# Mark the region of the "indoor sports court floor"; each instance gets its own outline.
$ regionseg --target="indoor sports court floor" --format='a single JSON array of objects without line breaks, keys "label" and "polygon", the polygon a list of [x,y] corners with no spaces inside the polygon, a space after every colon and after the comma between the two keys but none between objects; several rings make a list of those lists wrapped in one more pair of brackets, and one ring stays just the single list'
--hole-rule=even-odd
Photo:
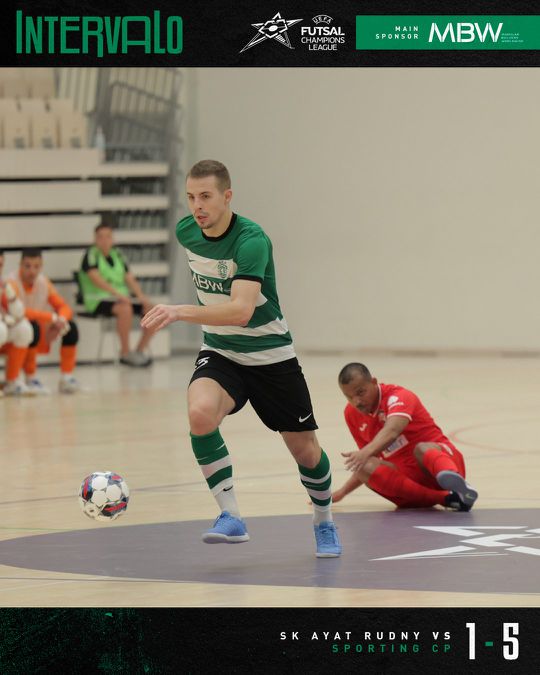
[{"label": "indoor sports court floor", "polygon": [[[540,360],[536,357],[393,356],[352,354],[299,355],[314,399],[320,441],[333,462],[335,487],[347,478],[339,452],[353,447],[342,417],[344,400],[336,384],[336,374],[347,361],[363,359],[380,381],[398,383],[415,391],[443,429],[465,454],[469,480],[481,494],[471,514],[437,510],[394,511],[392,505],[363,487],[334,507],[344,547],[342,559],[315,558],[310,511],[293,462],[279,436],[265,429],[249,407],[226,421],[221,429],[233,457],[236,490],[252,541],[239,545],[207,546],[200,541],[200,534],[218,514],[191,452],[186,421],[185,387],[191,373],[194,355],[156,362],[150,369],[137,371],[112,365],[79,367],[78,375],[86,390],[72,397],[56,395],[57,368],[44,368],[41,372],[54,393],[45,399],[0,399],[2,470],[0,501],[0,606],[11,606],[281,606],[539,606],[540,515],[538,493],[540,462]],[[82,478],[97,469],[118,471],[130,485],[131,497],[127,513],[111,525],[96,524],[81,513],[76,496]]]}]

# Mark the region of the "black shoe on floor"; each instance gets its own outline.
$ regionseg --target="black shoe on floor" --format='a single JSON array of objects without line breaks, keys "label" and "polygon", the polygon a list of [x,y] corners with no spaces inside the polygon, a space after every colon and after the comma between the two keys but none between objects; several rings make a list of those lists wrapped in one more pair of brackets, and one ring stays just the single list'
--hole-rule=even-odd
[{"label": "black shoe on floor", "polygon": [[441,488],[451,491],[446,499],[447,503],[445,505],[449,508],[459,511],[470,511],[478,497],[478,492],[473,487],[469,485],[461,475],[456,472],[450,471],[440,471],[436,477],[437,481]]}]

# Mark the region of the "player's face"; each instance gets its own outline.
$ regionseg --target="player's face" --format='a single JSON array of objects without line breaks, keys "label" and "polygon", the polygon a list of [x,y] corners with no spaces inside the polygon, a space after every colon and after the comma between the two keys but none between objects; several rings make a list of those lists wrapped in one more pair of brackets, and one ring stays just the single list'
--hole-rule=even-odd
[{"label": "player's face", "polygon": [[106,227],[99,230],[95,233],[95,242],[97,247],[102,251],[104,255],[108,255],[110,251],[114,244],[113,238],[113,234],[112,229]]},{"label": "player's face", "polygon": [[371,413],[375,411],[378,402],[379,392],[376,378],[365,378],[361,375],[357,373],[349,383],[340,385],[341,390],[351,405],[355,407],[363,413]]},{"label": "player's face", "polygon": [[212,237],[212,229],[216,230],[223,226],[226,219],[228,221],[232,192],[229,188],[222,193],[217,184],[215,175],[201,178],[188,178],[186,184],[187,197],[190,210],[200,228]]},{"label": "player's face", "polygon": [[43,262],[41,257],[26,257],[22,259],[20,266],[21,279],[25,285],[33,285],[36,279],[42,270]]}]

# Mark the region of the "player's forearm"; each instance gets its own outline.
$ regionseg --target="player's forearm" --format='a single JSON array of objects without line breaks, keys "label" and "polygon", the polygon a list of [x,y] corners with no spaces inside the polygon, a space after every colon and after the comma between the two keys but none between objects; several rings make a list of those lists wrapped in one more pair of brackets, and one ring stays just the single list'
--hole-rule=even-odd
[{"label": "player's forearm", "polygon": [[386,449],[397,439],[400,434],[401,433],[393,429],[383,428],[376,435],[369,444],[365,445],[363,449],[370,456],[376,456]]},{"label": "player's forearm", "polygon": [[217,326],[232,325],[245,326],[249,321],[253,313],[253,309],[244,303],[233,300],[222,304],[209,306],[181,305],[177,306],[177,320],[203,325],[210,325]]},{"label": "player's forearm", "polygon": [[353,473],[352,475],[344,484],[338,491],[341,497],[345,496],[362,485],[364,481],[362,481],[357,473]]},{"label": "player's forearm", "polygon": [[71,320],[73,316],[73,312],[71,308],[65,301],[62,297],[56,294],[51,294],[48,298],[48,302],[53,308],[55,312],[58,316],[63,317],[67,321]]},{"label": "player's forearm", "polygon": [[53,312],[42,310],[38,310],[30,308],[26,308],[25,313],[26,318],[30,321],[41,322],[48,322],[52,321],[53,317]]}]

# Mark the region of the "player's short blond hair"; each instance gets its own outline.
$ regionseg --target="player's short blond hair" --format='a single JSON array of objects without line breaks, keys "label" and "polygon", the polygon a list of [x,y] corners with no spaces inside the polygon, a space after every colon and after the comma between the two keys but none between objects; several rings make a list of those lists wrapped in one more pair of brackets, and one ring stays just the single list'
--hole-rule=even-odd
[{"label": "player's short blond hair", "polygon": [[218,161],[214,160],[201,160],[194,165],[187,174],[187,178],[195,178],[193,179],[203,178],[209,176],[215,176],[218,189],[222,192],[231,188],[231,181],[229,172],[225,165]]}]

